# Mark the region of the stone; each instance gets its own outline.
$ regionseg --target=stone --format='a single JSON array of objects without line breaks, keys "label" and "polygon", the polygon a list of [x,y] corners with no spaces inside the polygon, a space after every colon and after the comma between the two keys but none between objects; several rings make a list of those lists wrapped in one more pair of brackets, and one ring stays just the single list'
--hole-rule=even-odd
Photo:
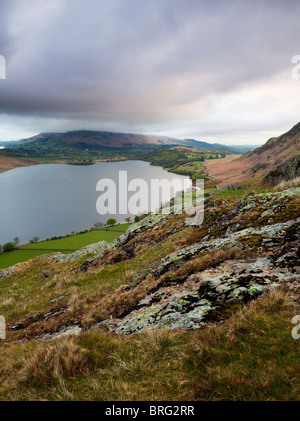
[{"label": "stone", "polygon": [[49,278],[51,275],[51,271],[49,270],[44,270],[43,269],[42,274],[44,278]]}]

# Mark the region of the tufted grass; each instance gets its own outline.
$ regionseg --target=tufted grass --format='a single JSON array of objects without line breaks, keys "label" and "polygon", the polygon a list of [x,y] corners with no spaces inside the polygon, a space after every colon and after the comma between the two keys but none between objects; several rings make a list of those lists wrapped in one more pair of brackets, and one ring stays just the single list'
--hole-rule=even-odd
[{"label": "tufted grass", "polygon": [[193,332],[157,330],[126,337],[117,336],[94,328],[76,337],[60,339],[45,343],[28,343],[0,344],[0,400],[90,400],[113,401],[142,400],[150,401],[155,400],[295,400],[299,399],[300,382],[299,341],[293,339],[291,335],[293,315],[299,311],[292,297],[288,291],[276,289],[237,313],[221,325],[207,327]]}]

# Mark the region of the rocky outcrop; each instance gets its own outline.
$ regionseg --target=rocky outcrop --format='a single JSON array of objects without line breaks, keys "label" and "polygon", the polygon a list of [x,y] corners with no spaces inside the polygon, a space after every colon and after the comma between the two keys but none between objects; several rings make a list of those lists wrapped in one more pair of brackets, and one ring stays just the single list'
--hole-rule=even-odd
[{"label": "rocky outcrop", "polygon": [[83,263],[83,268],[93,263],[97,259],[101,258],[105,251],[118,249],[129,242],[133,238],[144,231],[152,228],[159,223],[165,219],[169,215],[163,214],[151,214],[142,220],[130,226],[128,230],[123,234],[115,239],[114,239],[112,243],[107,243],[106,241],[102,241],[82,248],[71,254],[66,255],[61,253],[52,254],[52,255],[48,257],[50,261],[55,261],[61,264],[67,263],[74,262],[90,254],[95,256],[88,259],[88,261]]},{"label": "rocky outcrop", "polygon": [[3,279],[9,277],[13,275],[16,268],[16,266],[12,266],[3,270],[0,270],[0,279]]},{"label": "rocky outcrop", "polygon": [[292,180],[297,177],[300,177],[300,155],[291,158],[283,164],[278,166],[276,168],[269,172],[265,178],[265,182],[266,184],[270,184],[275,186],[279,184],[283,181],[287,181]]},{"label": "rocky outcrop", "polygon": [[[229,235],[228,239],[219,240],[219,246],[233,244],[226,241],[240,242],[239,247],[248,247],[244,237],[256,234],[265,252],[265,257],[255,259],[227,261],[214,268],[198,272],[187,277],[159,284],[157,288],[145,295],[131,312],[121,319],[109,319],[101,322],[99,326],[106,326],[109,330],[119,334],[127,335],[139,332],[145,329],[178,328],[187,328],[194,329],[209,323],[215,323],[224,320],[244,304],[263,295],[267,291],[279,285],[288,284],[290,289],[299,288],[300,276],[300,254],[299,249],[300,227],[300,218],[297,220],[268,226],[253,230],[246,230]],[[192,254],[204,249],[213,251],[218,249],[218,242],[214,240],[201,245],[194,246],[168,256],[164,261],[151,267],[158,276],[178,264],[184,259],[190,258]],[[147,272],[143,272],[139,283],[145,278]]]},{"label": "rocky outcrop", "polygon": [[63,264],[73,262],[80,259],[89,254],[95,255],[99,255],[103,253],[110,247],[110,244],[105,241],[100,241],[102,242],[92,244],[84,247],[71,254],[56,253],[49,256],[48,258],[50,261],[54,261],[58,263]]},{"label": "rocky outcrop", "polygon": [[214,269],[206,270],[189,276],[183,284],[179,283],[177,285],[163,286],[156,291],[146,295],[138,304],[134,310],[121,320],[107,320],[99,324],[106,326],[110,330],[116,333],[126,335],[139,332],[144,329],[179,328],[187,328],[194,329],[209,323],[219,322],[227,318],[242,305],[262,295],[267,291],[282,283],[297,284],[300,279],[300,275],[284,271],[275,267],[268,258],[258,258],[260,259],[246,261],[242,260],[227,261]]},{"label": "rocky outcrop", "polygon": [[204,254],[216,252],[217,250],[226,249],[237,246],[241,248],[247,248],[249,242],[250,244],[254,241],[258,245],[269,247],[279,241],[281,235],[282,236],[281,241],[285,241],[285,230],[295,225],[298,226],[300,222],[300,217],[295,222],[294,220],[267,226],[255,229],[256,228],[248,228],[244,230],[229,234],[223,238],[214,239],[194,244],[169,255],[165,257],[165,258],[153,263],[150,267],[144,269],[133,276],[131,286],[127,287],[125,290],[133,289],[145,279],[150,272],[157,278],[161,276],[172,269],[180,267],[184,263],[200,253]]},{"label": "rocky outcrop", "polygon": [[[271,289],[279,285],[288,284],[291,289],[299,288],[300,274],[300,251],[299,247],[300,229],[299,208],[298,218],[276,223],[276,217],[286,212],[289,200],[300,193],[299,188],[279,192],[251,196],[237,203],[229,213],[223,216],[223,222],[227,229],[225,235],[218,237],[207,235],[202,241],[177,251],[154,263],[135,274],[124,292],[129,293],[140,286],[150,274],[158,283],[127,313],[118,318],[105,320],[98,324],[116,333],[126,335],[139,332],[145,329],[178,328],[194,329],[209,323],[216,323],[225,319],[243,305],[261,296]],[[234,247],[246,252],[255,248],[260,257],[249,259],[228,260],[213,268],[186,274],[169,278],[168,282],[162,276],[171,271],[186,267],[187,262],[198,256],[213,256],[216,251],[230,249]],[[251,226],[241,230],[235,225],[228,224],[231,219],[252,211],[252,209],[260,210],[261,214],[252,222],[255,226]],[[266,225],[261,226],[262,220]]]}]

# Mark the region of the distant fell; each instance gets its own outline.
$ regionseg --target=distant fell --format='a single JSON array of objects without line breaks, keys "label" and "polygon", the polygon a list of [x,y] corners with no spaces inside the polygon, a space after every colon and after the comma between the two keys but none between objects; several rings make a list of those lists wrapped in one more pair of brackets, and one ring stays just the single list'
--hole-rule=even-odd
[{"label": "distant fell", "polygon": [[18,142],[17,146],[34,145],[59,144],[60,146],[77,147],[119,149],[134,147],[144,146],[180,146],[191,147],[199,149],[212,150],[229,151],[230,148],[221,144],[213,144],[192,139],[180,139],[164,136],[123,133],[108,132],[102,131],[95,131],[81,130],[79,131],[72,131],[65,133],[42,133],[33,137]]},{"label": "distant fell", "polygon": [[211,144],[203,141],[198,141],[194,139],[184,139],[183,142],[186,142],[186,145],[192,147],[196,147],[197,149],[210,150],[220,150],[218,151],[232,150],[232,148],[228,146],[222,145],[224,144],[215,143]]},{"label": "distant fell", "polygon": [[160,145],[171,145],[178,142],[177,140],[170,137],[133,134],[122,133],[104,132],[82,130],[78,131],[72,131],[65,133],[42,133],[36,136],[21,141],[17,144],[22,145],[32,143],[36,144],[55,143],[63,144],[69,146],[83,145],[90,146],[95,146],[107,148],[122,148],[132,146],[149,144]]}]

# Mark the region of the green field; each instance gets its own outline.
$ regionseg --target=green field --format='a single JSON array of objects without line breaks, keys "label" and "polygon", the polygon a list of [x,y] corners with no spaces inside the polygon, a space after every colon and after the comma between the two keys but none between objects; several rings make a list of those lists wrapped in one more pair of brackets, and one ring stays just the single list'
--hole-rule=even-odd
[{"label": "green field", "polygon": [[127,230],[130,224],[120,224],[115,226],[89,232],[55,240],[52,240],[29,244],[22,246],[18,249],[11,252],[0,254],[0,269],[6,268],[20,262],[23,262],[32,258],[45,254],[49,254],[59,251],[66,254],[71,253],[85,246],[102,241],[112,242],[117,237]]},{"label": "green field", "polygon": [[196,173],[203,175],[206,173],[206,172],[203,167],[203,162],[201,161],[194,161],[178,166],[176,169],[177,173],[191,176],[191,177]]},{"label": "green field", "polygon": [[161,148],[163,149],[156,150],[147,155],[145,159],[153,165],[157,165],[169,170],[170,171],[177,174],[189,176],[193,180],[201,178],[207,179],[206,175],[207,171],[203,168],[203,161],[211,159],[215,159],[226,156],[225,152],[211,151],[201,151],[203,150],[189,152],[188,150],[172,149]]}]

